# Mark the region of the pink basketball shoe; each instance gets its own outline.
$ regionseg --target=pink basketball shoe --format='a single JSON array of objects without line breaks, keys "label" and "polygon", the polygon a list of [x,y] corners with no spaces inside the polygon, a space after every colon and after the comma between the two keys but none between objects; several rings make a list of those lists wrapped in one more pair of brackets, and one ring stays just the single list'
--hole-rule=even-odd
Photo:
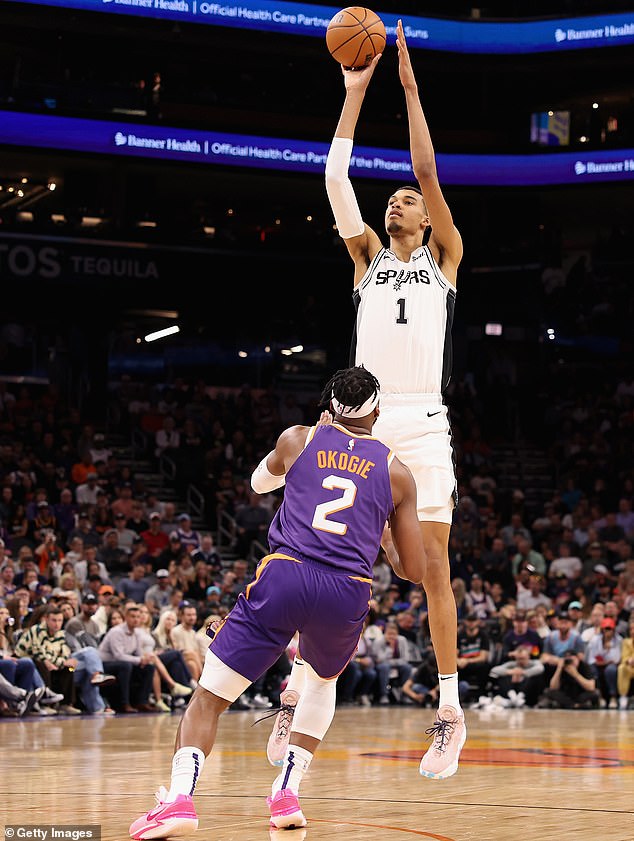
[{"label": "pink basketball shoe", "polygon": [[272,797],[267,797],[267,805],[269,806],[271,819],[271,828],[282,829],[300,828],[306,826],[307,822],[299,804],[298,796],[288,789],[281,789]]},{"label": "pink basketball shoe", "polygon": [[432,779],[445,779],[455,774],[458,769],[459,756],[466,739],[466,729],[463,712],[459,713],[454,707],[446,705],[437,710],[435,723],[429,728],[425,732],[433,738],[433,742],[421,760],[419,770],[422,776]]},{"label": "pink basketball shoe", "polygon": [[164,799],[167,795],[167,790],[162,786],[156,794],[157,805],[147,813],[133,822],[128,830],[131,838],[139,840],[144,839],[160,839],[170,837],[179,837],[191,834],[198,829],[198,820],[191,796],[187,795],[178,795],[175,801],[166,804]]}]

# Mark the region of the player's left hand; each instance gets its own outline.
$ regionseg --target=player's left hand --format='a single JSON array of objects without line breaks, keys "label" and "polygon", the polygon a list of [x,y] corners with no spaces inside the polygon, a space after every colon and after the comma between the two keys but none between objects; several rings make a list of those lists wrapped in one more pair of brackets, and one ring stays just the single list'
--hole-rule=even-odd
[{"label": "player's left hand", "polygon": [[321,414],[319,419],[316,425],[319,426],[324,426],[331,425],[333,421],[333,416],[328,410],[324,410]]},{"label": "player's left hand", "polygon": [[399,67],[399,78],[404,88],[412,87],[416,87],[416,82],[406,42],[402,21],[399,19],[397,24],[396,43],[398,51]]}]

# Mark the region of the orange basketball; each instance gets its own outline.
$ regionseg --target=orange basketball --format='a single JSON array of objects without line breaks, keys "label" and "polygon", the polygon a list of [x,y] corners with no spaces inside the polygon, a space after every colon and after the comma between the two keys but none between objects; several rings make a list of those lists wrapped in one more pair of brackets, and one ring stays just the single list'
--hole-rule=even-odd
[{"label": "orange basketball", "polygon": [[376,55],[383,52],[386,44],[386,30],[381,18],[374,12],[367,8],[354,6],[345,8],[335,14],[328,25],[326,33],[326,41],[329,52],[336,61],[348,68],[361,68],[369,64]]}]

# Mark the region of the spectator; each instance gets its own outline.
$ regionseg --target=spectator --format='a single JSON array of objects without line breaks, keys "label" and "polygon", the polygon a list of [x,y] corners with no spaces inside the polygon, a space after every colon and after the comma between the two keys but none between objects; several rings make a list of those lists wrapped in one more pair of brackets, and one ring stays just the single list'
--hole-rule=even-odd
[{"label": "spectator", "polygon": [[117,576],[130,571],[129,553],[119,545],[119,530],[112,528],[105,532],[102,545],[97,549],[96,560],[107,570],[109,575]]},{"label": "spectator", "polygon": [[457,661],[459,685],[462,689],[462,695],[467,696],[470,691],[475,691],[477,696],[485,694],[491,663],[491,643],[488,634],[483,630],[481,621],[475,613],[470,613],[465,618],[463,623],[459,626],[457,646]]},{"label": "spectator", "polygon": [[75,695],[74,672],[79,662],[71,656],[71,651],[66,641],[63,629],[63,613],[58,606],[51,604],[45,608],[41,622],[34,624],[22,633],[16,645],[16,656],[21,657],[30,657],[34,662],[46,686],[63,696],[63,703],[59,708],[59,712],[74,715],[82,713],[75,705]]},{"label": "spectator", "polygon": [[496,608],[490,595],[484,589],[484,583],[480,573],[472,573],[470,587],[468,594],[471,604],[471,612],[476,614],[478,618],[485,622],[495,617],[496,613]]},{"label": "spectator", "polygon": [[177,532],[179,525],[179,521],[176,514],[176,507],[174,502],[170,501],[166,501],[164,504],[164,509],[161,526],[162,530],[166,532],[170,537],[172,532]]},{"label": "spectator", "polygon": [[66,621],[65,628],[66,633],[71,635],[76,639],[80,646],[88,646],[97,647],[102,636],[99,625],[93,618],[99,606],[98,597],[92,594],[88,594],[84,598],[81,604],[79,613]]},{"label": "spectator", "polygon": [[192,552],[200,546],[200,533],[192,527],[191,518],[189,514],[185,513],[181,513],[178,517],[178,526],[176,530],[179,536],[182,547],[188,552]]},{"label": "spectator", "polygon": [[501,537],[497,536],[492,539],[490,548],[483,551],[480,570],[483,579],[486,585],[490,586],[497,582],[501,585],[504,592],[507,598],[515,592],[515,580],[511,570],[511,562],[503,541]]},{"label": "spectator", "polygon": [[92,618],[97,625],[99,630],[99,640],[101,641],[109,626],[109,617],[113,610],[120,606],[121,601],[114,591],[113,585],[99,585],[97,597],[98,599],[98,606]]},{"label": "spectator", "polygon": [[528,583],[528,592],[518,593],[517,607],[524,610],[535,609],[539,604],[544,605],[547,609],[551,608],[553,603],[551,598],[544,592],[545,580],[541,575],[534,573],[529,576]]},{"label": "spectator", "polygon": [[177,531],[172,531],[169,535],[169,542],[167,547],[158,557],[155,564],[159,568],[165,568],[170,569],[179,563],[185,551],[179,535]]},{"label": "spectator", "polygon": [[570,581],[580,579],[583,565],[580,558],[571,554],[570,545],[566,542],[559,543],[559,556],[552,561],[548,570],[548,577],[553,580],[560,573],[564,573]]},{"label": "spectator", "polygon": [[511,564],[511,570],[514,577],[518,574],[521,563],[529,564],[535,572],[543,576],[546,575],[546,561],[543,554],[534,549],[530,536],[526,537],[522,535],[517,542],[517,553],[512,557]]},{"label": "spectator", "polygon": [[535,659],[540,659],[543,645],[541,636],[534,630],[529,628],[528,615],[526,611],[517,608],[514,615],[512,626],[505,634],[502,640],[501,661],[508,661],[514,659],[517,655],[520,648],[527,648],[530,652],[531,657]]},{"label": "spectator", "polygon": [[[531,534],[524,524],[520,513],[515,512],[511,514],[510,521],[500,529],[500,534],[505,546],[508,551],[515,549],[521,551],[519,547],[519,540],[522,539],[531,543]],[[512,573],[515,574],[517,570],[515,568]]]},{"label": "spectator", "polygon": [[232,565],[232,569],[234,576],[231,591],[233,595],[236,599],[240,593],[244,593],[251,579],[251,577],[248,572],[248,563],[243,559],[235,559]]},{"label": "spectator", "polygon": [[0,606],[0,675],[13,686],[20,690],[20,694],[42,689],[35,699],[33,711],[42,712],[40,705],[47,706],[58,703],[63,700],[63,695],[54,692],[46,686],[36,667],[32,658],[28,656],[22,657],[16,656],[16,641],[14,637],[9,608],[5,606]]},{"label": "spectator", "polygon": [[429,648],[423,655],[423,659],[403,685],[403,695],[418,705],[426,707],[434,707],[437,703],[439,688],[438,671],[433,649]]},{"label": "spectator", "polygon": [[126,527],[134,531],[135,535],[140,536],[149,529],[150,525],[149,520],[145,518],[142,501],[134,499],[131,508],[131,514],[126,523]]},{"label": "spectator", "polygon": [[89,510],[93,508],[97,505],[98,495],[100,488],[98,484],[98,473],[94,470],[87,472],[85,482],[78,485],[75,490],[75,500],[78,506],[85,510]]},{"label": "spectator", "polygon": [[212,584],[212,578],[210,569],[205,562],[201,560],[194,564],[194,578],[190,580],[187,589],[187,598],[198,602],[201,608],[206,600],[207,590]]},{"label": "spectator", "polygon": [[77,525],[69,534],[67,539],[70,541],[73,537],[77,536],[81,537],[85,548],[91,545],[99,548],[102,540],[101,536],[94,528],[90,514],[86,511],[81,511],[78,515]]},{"label": "spectator", "polygon": [[44,692],[44,687],[29,691],[21,688],[11,682],[0,672],[0,716],[10,716],[21,717],[34,709]]},{"label": "spectator", "polygon": [[146,568],[144,563],[137,562],[132,567],[129,573],[129,577],[121,579],[117,585],[119,596],[124,600],[130,600],[138,604],[143,603],[147,592],[152,584],[151,580],[146,574]]},{"label": "spectator", "polygon": [[19,501],[13,507],[5,521],[6,535],[6,540],[11,552],[15,555],[22,546],[27,546],[32,549],[34,546],[35,542],[29,527],[29,521],[26,515],[26,506]]},{"label": "spectator", "polygon": [[466,589],[466,585],[464,579],[460,577],[453,578],[451,583],[452,589],[456,603],[458,621],[463,619],[472,612],[472,607],[470,599]]},{"label": "spectator", "polygon": [[89,546],[84,551],[84,557],[75,564],[74,570],[75,576],[80,587],[83,588],[89,575],[98,575],[103,583],[111,583],[108,569],[103,561],[99,559],[99,554],[96,546]]},{"label": "spectator", "polygon": [[150,520],[152,514],[158,514],[161,522],[165,513],[165,503],[160,500],[155,492],[151,490],[147,490],[144,501],[143,501],[145,517]]},{"label": "spectator", "polygon": [[152,689],[154,670],[151,653],[143,650],[143,635],[139,630],[141,615],[138,605],[132,603],[127,605],[124,611],[124,622],[109,629],[101,641],[98,650],[107,672],[115,675],[118,681],[119,699],[117,710],[124,713],[147,712],[157,712],[156,708],[149,705],[149,696]]},{"label": "spectator", "polygon": [[170,598],[173,588],[170,582],[170,576],[167,569],[159,569],[156,573],[156,581],[146,591],[144,600],[153,618],[157,618],[161,613],[169,604]]},{"label": "spectator", "polygon": [[558,659],[548,684],[536,706],[544,708],[561,708],[568,709],[597,708],[599,704],[599,694],[596,688],[596,681],[592,676],[589,666],[583,661],[578,652],[568,650],[563,657]]},{"label": "spectator", "polygon": [[147,548],[147,553],[155,569],[157,569],[156,564],[162,552],[166,550],[169,545],[169,535],[161,529],[161,515],[157,512],[152,512],[149,516],[149,527],[140,532],[140,536],[142,537]]},{"label": "spectator", "polygon": [[70,477],[75,486],[79,486],[83,484],[87,481],[88,474],[95,472],[93,463],[89,452],[87,450],[82,457],[71,466]]},{"label": "spectator", "polygon": [[186,663],[194,680],[198,681],[201,674],[207,646],[202,648],[200,639],[196,634],[196,628],[198,619],[196,606],[191,602],[185,600],[180,605],[178,611],[179,623],[173,628],[171,635],[174,647],[182,652]]},{"label": "spectator", "polygon": [[68,629],[68,624],[77,621],[71,610],[67,612],[68,603],[60,603],[65,619],[64,633],[66,641],[77,664],[73,677],[82,703],[87,712],[92,715],[111,715],[115,712],[105,703],[100,691],[100,687],[115,682],[116,678],[112,675],[105,674],[103,663],[97,649],[97,639],[83,630],[83,624],[75,625],[74,629],[79,632],[79,638]]},{"label": "spectator", "polygon": [[396,703],[400,702],[402,695],[402,686],[411,675],[412,667],[408,660],[409,652],[407,641],[398,631],[397,627],[392,621],[385,625],[384,633],[371,642],[370,651],[376,665],[378,686],[377,688],[378,702],[381,706],[390,704],[389,692],[391,692]]},{"label": "spectator", "polygon": [[236,543],[235,548],[238,555],[245,558],[249,556],[253,541],[257,541],[264,547],[268,546],[267,532],[271,517],[269,513],[262,505],[257,493],[249,493],[249,505],[239,507],[235,514],[235,531]]},{"label": "spectator", "polygon": [[628,707],[628,699],[634,678],[634,616],[630,617],[628,629],[628,636],[624,638],[621,650],[621,659],[617,671],[617,684],[619,696],[619,710],[626,710]]},{"label": "spectator", "polygon": [[547,620],[549,611],[545,605],[539,604],[532,610],[527,611],[528,625],[529,629],[535,631],[540,638],[543,647],[543,641],[549,634],[551,630]]},{"label": "spectator", "polygon": [[515,656],[490,669],[489,675],[494,684],[494,689],[503,697],[513,701],[515,706],[522,706],[523,702],[528,706],[532,707],[536,705],[543,688],[544,665],[540,660],[533,657],[531,647],[520,645],[515,652]]},{"label": "spectator", "polygon": [[557,627],[545,638],[541,658],[546,670],[546,677],[549,682],[556,668],[562,666],[564,658],[571,653],[577,655],[579,659],[583,660],[585,649],[583,641],[577,632],[572,630],[572,621],[567,611],[563,610],[556,614],[556,621]]},{"label": "spectator", "polygon": [[123,525],[132,517],[133,495],[133,490],[131,481],[124,481],[116,487],[116,498],[111,504],[111,509],[115,518],[115,527],[117,524],[117,515],[123,515],[124,522]]},{"label": "spectator", "polygon": [[622,637],[615,632],[616,625],[613,618],[606,617],[601,621],[600,633],[594,636],[587,645],[585,651],[585,659],[597,684],[598,689],[604,701],[605,707],[617,706],[617,670],[621,659]]},{"label": "spectator", "polygon": [[124,512],[119,511],[114,513],[114,525],[118,538],[118,547],[124,551],[129,557],[132,553],[135,539],[137,537],[137,533],[127,525],[129,519]]},{"label": "spectator", "polygon": [[99,432],[95,432],[90,443],[88,451],[94,465],[100,462],[106,463],[109,458],[112,454],[112,450],[105,445],[105,435]]},{"label": "spectator", "polygon": [[573,625],[573,630],[581,634],[582,632],[588,624],[583,619],[583,606],[581,602],[575,599],[569,602],[567,606],[567,610],[571,618]]},{"label": "spectator", "polygon": [[205,562],[210,569],[212,576],[222,571],[222,560],[215,546],[213,537],[210,532],[204,532],[200,534],[200,545],[191,552],[192,560],[194,564],[201,560]]},{"label": "spectator", "polygon": [[383,549],[380,549],[373,567],[373,583],[372,587],[374,596],[379,597],[385,593],[393,583],[393,577],[392,568]]},{"label": "spectator", "polygon": [[339,678],[338,686],[339,696],[343,704],[353,703],[357,699],[362,706],[371,706],[371,698],[378,687],[376,665],[375,660],[371,653],[370,646],[365,636],[365,629],[368,623],[366,619],[364,631],[359,640],[357,651]]},{"label": "spectator", "polygon": [[177,427],[175,418],[171,415],[165,415],[162,424],[162,428],[158,429],[155,434],[155,448],[154,452],[156,457],[159,458],[164,455],[174,458],[178,452],[180,445],[180,433]]},{"label": "spectator", "polygon": [[163,650],[158,646],[157,641],[152,632],[152,615],[145,604],[138,606],[140,611],[141,619],[139,631],[143,637],[143,650],[152,654],[152,663],[155,669],[153,679],[154,706],[161,712],[171,712],[171,706],[165,703],[162,697],[164,687],[173,699],[189,697],[195,687],[189,685],[192,679],[181,652],[172,648]]}]

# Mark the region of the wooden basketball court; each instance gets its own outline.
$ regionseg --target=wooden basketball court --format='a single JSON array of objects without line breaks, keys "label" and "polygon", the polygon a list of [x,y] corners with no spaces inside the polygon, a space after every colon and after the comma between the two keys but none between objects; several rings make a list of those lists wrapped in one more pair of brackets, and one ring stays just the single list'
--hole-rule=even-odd
[{"label": "wooden basketball court", "polygon": [[[421,839],[451,841],[634,841],[634,713],[613,711],[553,711],[541,710],[467,711],[468,736],[457,775],[445,781],[430,781],[419,776],[418,763],[427,743],[423,731],[432,723],[433,711],[407,707],[373,708],[339,707],[329,733],[303,783],[300,798],[309,825],[303,830],[270,832],[266,802],[275,773],[264,753],[273,718],[252,726],[261,712],[226,712],[221,719],[218,741],[204,768],[195,798],[200,824],[194,838],[209,841],[327,841],[341,837],[349,841],[402,841]],[[5,719],[0,722],[0,755],[4,787],[4,824],[101,824],[102,839],[126,841],[130,822],[155,804],[153,794],[160,784],[169,785],[172,748],[179,714],[94,717]]]}]

